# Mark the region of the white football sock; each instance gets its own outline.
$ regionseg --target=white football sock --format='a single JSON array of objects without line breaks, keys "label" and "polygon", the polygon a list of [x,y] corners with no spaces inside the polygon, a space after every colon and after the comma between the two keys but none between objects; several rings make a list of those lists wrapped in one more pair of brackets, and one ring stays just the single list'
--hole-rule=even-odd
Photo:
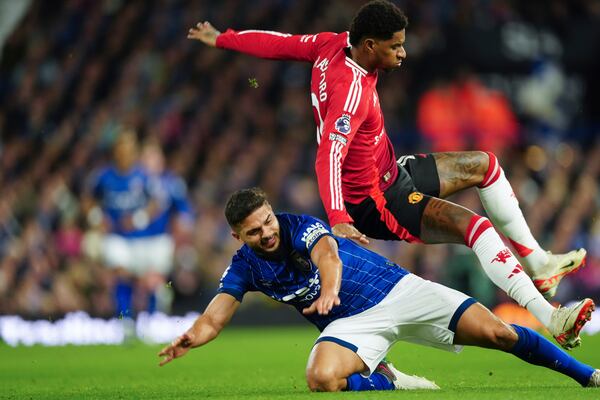
[{"label": "white football sock", "polygon": [[531,312],[545,327],[548,327],[551,321],[551,316],[555,309],[541,294],[538,298],[532,300],[526,305],[527,310]]},{"label": "white football sock", "polygon": [[525,220],[511,186],[493,154],[489,153],[490,161],[490,168],[478,192],[484,207],[494,226],[500,230],[511,242],[529,275],[535,277],[549,261],[548,255],[540,246],[532,234]]},{"label": "white football sock", "polygon": [[547,302],[535,287],[532,281],[524,272],[519,262],[507,247],[492,226],[488,219],[480,216],[474,216],[467,230],[466,243],[476,254],[485,272],[495,285],[503,290],[520,305],[527,308],[539,321],[548,326],[554,307]]}]

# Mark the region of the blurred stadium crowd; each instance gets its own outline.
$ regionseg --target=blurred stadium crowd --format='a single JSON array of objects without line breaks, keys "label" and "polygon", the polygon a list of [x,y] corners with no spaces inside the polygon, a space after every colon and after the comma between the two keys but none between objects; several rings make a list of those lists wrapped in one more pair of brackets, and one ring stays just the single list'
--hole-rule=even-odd
[{"label": "blurred stadium crowd", "polygon": [[[84,202],[90,174],[111,160],[111,149],[123,127],[134,128],[140,140],[157,140],[165,153],[169,169],[185,179],[196,218],[192,235],[176,238],[176,267],[169,279],[175,294],[172,313],[202,309],[236,248],[221,210],[231,191],[256,184],[267,190],[277,209],[324,217],[314,178],[315,131],[308,93],[310,66],[260,60],[207,48],[185,39],[188,28],[207,19],[220,30],[255,28],[298,33],[345,30],[354,13],[363,2],[306,0],[204,1],[160,0],[153,1],[71,0],[58,3],[34,0],[3,45],[0,62],[0,314],[17,314],[29,317],[58,316],[77,309],[99,316],[114,316],[113,276],[100,260],[101,227]],[[557,300],[588,296],[600,299],[600,79],[600,1],[418,0],[398,2],[410,19],[406,45],[408,58],[399,71],[380,75],[379,91],[387,128],[399,154],[472,149],[493,150],[498,155],[536,237],[546,249],[561,253],[580,246],[588,249],[588,267],[562,283]],[[463,246],[438,245],[434,247],[380,242],[371,245],[408,269],[468,292],[490,306],[504,300],[479,269],[476,258]],[[453,198],[459,203],[482,213],[475,190]]]}]

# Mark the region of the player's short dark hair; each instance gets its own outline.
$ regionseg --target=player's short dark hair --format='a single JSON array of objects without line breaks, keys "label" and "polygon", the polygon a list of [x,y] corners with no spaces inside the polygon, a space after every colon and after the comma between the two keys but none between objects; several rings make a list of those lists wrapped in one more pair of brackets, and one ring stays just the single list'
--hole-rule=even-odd
[{"label": "player's short dark hair", "polygon": [[261,206],[268,202],[266,193],[261,189],[257,187],[239,190],[231,195],[226,204],[225,211],[225,215],[228,223],[232,228],[236,228],[244,219]]},{"label": "player's short dark hair", "polygon": [[381,40],[388,40],[392,38],[395,32],[401,31],[406,28],[408,24],[408,20],[402,10],[392,3],[386,0],[373,0],[361,7],[355,16],[350,26],[349,39],[352,46],[358,45],[362,39],[369,37]]}]

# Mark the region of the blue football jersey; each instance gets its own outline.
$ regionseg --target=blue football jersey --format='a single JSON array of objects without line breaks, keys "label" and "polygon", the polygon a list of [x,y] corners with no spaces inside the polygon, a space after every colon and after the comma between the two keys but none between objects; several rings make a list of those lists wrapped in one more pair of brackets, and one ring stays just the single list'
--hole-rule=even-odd
[{"label": "blue football jersey", "polygon": [[[277,214],[280,227],[280,258],[276,260],[269,260],[259,256],[247,245],[242,246],[234,256],[231,264],[222,275],[218,292],[231,294],[240,302],[247,291],[259,291],[280,302],[294,306],[299,312],[308,307],[319,297],[321,285],[319,270],[310,258],[310,252],[319,239],[327,234],[333,236],[329,227],[319,219],[305,215]],[[379,303],[404,276],[410,273],[384,257],[362,247],[351,240],[335,237],[338,243],[339,255],[343,265],[341,286],[339,294],[341,304],[333,308],[329,315],[312,314],[305,317],[322,331],[333,320],[357,314],[370,308]]]},{"label": "blue football jersey", "polygon": [[148,235],[155,235],[168,233],[170,220],[173,215],[178,215],[183,216],[191,221],[194,219],[194,214],[190,203],[187,196],[187,187],[183,179],[174,174],[169,172],[156,176],[149,177],[149,191],[153,201],[155,201],[158,207],[158,212],[145,230]]},{"label": "blue football jersey", "polygon": [[124,216],[144,208],[148,205],[150,197],[148,177],[142,169],[135,167],[124,173],[119,172],[117,169],[111,166],[101,170],[93,177],[92,188],[93,195],[99,202],[104,212],[111,221],[111,232],[127,237],[136,237],[145,236],[144,233],[136,230],[132,231],[125,230],[121,225],[121,220]]}]

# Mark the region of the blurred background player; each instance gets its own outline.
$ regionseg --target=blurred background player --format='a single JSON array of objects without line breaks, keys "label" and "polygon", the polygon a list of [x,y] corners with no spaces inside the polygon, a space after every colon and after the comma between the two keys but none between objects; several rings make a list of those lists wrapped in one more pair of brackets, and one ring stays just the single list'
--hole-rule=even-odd
[{"label": "blurred background player", "polygon": [[144,277],[145,287],[151,295],[151,301],[153,298],[152,293],[156,293],[160,303],[158,307],[161,311],[169,312],[172,298],[171,284],[165,281],[173,270],[175,251],[175,244],[190,243],[194,225],[194,213],[188,197],[187,186],[184,180],[173,172],[166,168],[164,154],[159,142],[154,139],[149,139],[144,142],[141,153],[141,164],[144,170],[148,175],[148,184],[149,192],[153,206],[153,215],[146,230],[154,236],[160,238],[160,243],[165,243],[160,255],[160,261],[148,270]]},{"label": "blurred background player", "polygon": [[232,318],[247,292],[259,291],[279,302],[292,306],[319,329],[320,334],[311,351],[306,369],[307,384],[312,391],[355,391],[409,389],[438,389],[437,385],[423,378],[405,376],[384,359],[394,343],[401,340],[457,352],[466,344],[505,351],[535,365],[540,365],[569,376],[584,387],[600,387],[600,371],[578,361],[534,331],[518,325],[509,326],[475,300],[457,291],[423,279],[381,256],[360,246],[351,240],[334,236],[329,227],[316,218],[307,215],[275,214],[264,192],[258,188],[239,190],[231,196],[225,207],[225,214],[233,235],[243,245],[236,253],[221,279],[218,293],[192,327],[160,352],[161,366],[186,354],[189,349],[201,346],[215,339]]},{"label": "blurred background player", "polygon": [[[495,155],[489,152],[463,152],[402,156],[397,165],[392,143],[386,132],[376,87],[379,70],[387,71],[400,67],[406,56],[405,49],[407,18],[394,4],[384,0],[375,0],[364,5],[355,16],[348,32],[295,35],[270,31],[251,30],[218,32],[209,22],[200,23],[189,31],[188,38],[198,40],[210,46],[239,51],[262,58],[303,61],[312,63],[311,97],[317,129],[318,148],[315,167],[322,201],[334,234],[368,243],[366,236],[378,239],[428,243],[464,243],[474,251],[489,278],[546,326],[561,345],[568,348],[579,345],[570,339],[578,336],[563,330],[565,320],[583,318],[594,305],[590,298],[572,310],[556,309],[545,300],[539,292],[552,298],[563,276],[578,269],[584,264],[586,251],[582,249],[565,254],[552,255],[542,249],[529,230],[512,189]],[[507,248],[488,220],[463,207],[442,199],[467,188],[475,187],[488,214],[495,225],[512,243],[520,260]],[[522,262],[534,283],[523,272]]]},{"label": "blurred background player", "polygon": [[136,136],[133,131],[124,130],[120,132],[114,143],[112,150],[112,163],[102,168],[91,175],[88,189],[90,197],[86,198],[89,209],[88,216],[99,209],[102,213],[101,228],[103,235],[101,242],[101,254],[104,265],[115,270],[115,276],[114,297],[117,315],[130,318],[134,316],[133,302],[133,288],[136,277],[141,274],[141,263],[144,255],[135,254],[135,239],[139,237],[141,229],[147,226],[151,210],[147,175],[140,168],[138,162],[138,145]]},{"label": "blurred background player", "polygon": [[191,208],[186,198],[186,186],[180,179],[164,170],[164,161],[158,145],[153,143],[147,145],[142,158],[145,162],[140,165],[138,143],[135,133],[131,131],[123,131],[116,140],[113,151],[114,164],[104,168],[97,172],[91,184],[91,190],[103,213],[106,233],[103,239],[102,251],[104,262],[117,271],[117,282],[115,288],[115,297],[118,315],[133,317],[136,310],[145,309],[152,312],[159,308],[163,311],[169,311],[172,298],[170,285],[166,285],[167,279],[173,268],[174,256],[174,243],[170,232],[173,215],[186,215],[177,219],[175,224],[181,232],[192,218]]}]

